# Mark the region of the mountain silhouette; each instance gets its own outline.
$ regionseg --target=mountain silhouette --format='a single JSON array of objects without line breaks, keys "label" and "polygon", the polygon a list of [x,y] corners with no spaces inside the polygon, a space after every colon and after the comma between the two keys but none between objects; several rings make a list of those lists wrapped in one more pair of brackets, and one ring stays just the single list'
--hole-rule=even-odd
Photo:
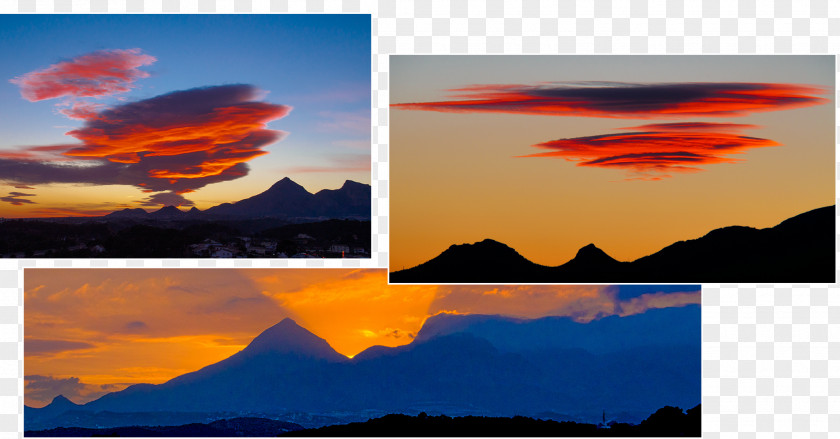
[{"label": "mountain silhouette", "polygon": [[[391,274],[391,282],[408,282],[423,278],[432,279],[436,282],[475,282],[480,283],[505,282],[505,278],[542,279],[550,276],[550,270],[546,267],[532,263],[522,256],[509,246],[490,239],[471,244],[452,245],[437,257],[413,268],[397,272]],[[404,277],[413,280],[403,280]]]},{"label": "mountain silhouette", "polygon": [[627,413],[637,422],[663,405],[694,406],[700,400],[700,306],[650,310],[637,316],[605,318],[585,324],[563,317],[528,320],[497,316],[441,315],[429,318],[413,342],[396,348],[372,347],[350,359],[334,351],[327,342],[287,318],[261,333],[246,348],[226,359],[158,385],[137,384],[64,412],[26,408],[26,428],[30,430],[69,426],[86,427],[96,425],[96,416],[131,413],[132,425],[143,425],[138,419],[165,412],[262,414],[303,413],[331,416],[338,412],[357,416],[390,413],[446,412],[451,415],[478,414],[489,416],[509,416],[548,412],[599,419],[602,411]]},{"label": "mountain silhouette", "polygon": [[264,331],[254,339],[248,345],[240,354],[246,356],[255,356],[269,353],[292,354],[297,356],[321,360],[334,361],[343,361],[347,358],[336,352],[326,341],[303,328],[290,318],[286,318],[280,322]]},{"label": "mountain silhouette", "polygon": [[147,211],[141,208],[126,208],[121,210],[112,212],[103,216],[106,218],[112,218],[116,219],[121,218],[140,218],[145,217],[149,214]]},{"label": "mountain silhouette", "polygon": [[24,406],[24,416],[27,417],[32,414],[37,412],[38,416],[50,418],[72,410],[78,409],[81,406],[74,403],[62,395],[58,395],[47,405],[39,409],[35,409],[30,407]]},{"label": "mountain silhouette", "polygon": [[146,218],[174,220],[183,219],[247,219],[270,218],[354,218],[369,219],[371,215],[371,189],[369,185],[348,180],[338,189],[325,189],[313,194],[286,176],[260,194],[232,203],[224,203],[202,211],[193,206],[189,211],[184,211],[175,206],[165,206],[151,213],[141,208],[128,208],[110,213],[102,217],[111,220],[142,219]]},{"label": "mountain silhouette", "polygon": [[149,216],[159,218],[183,218],[187,213],[179,209],[175,206],[169,205],[163,207],[156,211],[149,213]]},{"label": "mountain silhouette", "polygon": [[611,283],[627,282],[640,283],[722,283],[731,282],[774,283],[833,283],[835,279],[835,210],[833,205],[806,212],[786,220],[774,227],[763,229],[735,226],[716,229],[697,239],[676,242],[655,253],[630,262],[617,261],[592,244],[582,247],[573,259],[558,267],[548,267],[531,262],[506,245],[488,239],[475,244],[454,245],[436,257],[415,267],[390,273],[390,283],[562,283],[566,282]]},{"label": "mountain silhouette", "polygon": [[245,217],[250,218],[273,217],[328,217],[332,218],[351,217],[362,217],[369,218],[371,213],[370,186],[347,180],[340,189],[330,190],[326,189],[313,194],[309,192],[299,184],[286,177],[276,183],[264,192],[234,203],[225,203],[205,210],[205,214],[227,217]]}]

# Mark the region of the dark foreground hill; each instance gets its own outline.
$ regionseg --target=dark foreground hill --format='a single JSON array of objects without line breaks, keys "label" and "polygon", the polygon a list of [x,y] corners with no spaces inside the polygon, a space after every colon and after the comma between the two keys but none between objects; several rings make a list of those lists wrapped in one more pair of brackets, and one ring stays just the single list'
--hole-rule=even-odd
[{"label": "dark foreground hill", "polygon": [[25,432],[26,437],[89,437],[98,436],[141,437],[252,437],[286,436],[303,437],[516,437],[654,437],[662,436],[675,437],[701,437],[701,409],[699,405],[684,412],[680,408],[667,406],[660,409],[639,424],[611,422],[595,424],[537,419],[519,416],[509,418],[476,416],[450,417],[445,415],[429,416],[424,413],[415,416],[392,414],[362,422],[305,429],[298,424],[259,418],[238,418],[174,426],[138,426],[107,428],[61,428]]},{"label": "dark foreground hill", "polygon": [[236,412],[242,416],[260,413],[296,423],[298,418],[285,417],[289,412],[356,420],[392,413],[445,413],[451,416],[534,416],[548,412],[547,418],[582,421],[600,419],[603,409],[622,422],[638,422],[662,405],[695,406],[700,399],[700,305],[682,307],[657,309],[626,317],[611,316],[583,324],[562,316],[528,320],[491,316],[440,315],[429,319],[411,344],[393,348],[374,346],[350,359],[336,352],[326,341],[287,319],[264,331],[243,350],[226,359],[158,385],[137,384],[82,405],[68,404],[64,397],[41,409],[25,408],[24,420],[27,430],[105,425],[103,419],[128,417],[134,426],[159,413],[207,413]]},{"label": "dark foreground hill", "polygon": [[454,245],[436,257],[413,268],[392,272],[388,280],[394,283],[626,283],[833,283],[835,279],[835,223],[836,217],[834,205],[810,211],[788,219],[774,227],[763,229],[735,226],[713,230],[701,238],[674,243],[655,253],[630,262],[619,262],[592,244],[582,247],[572,260],[555,268],[533,263],[506,245],[489,239],[473,244]]},{"label": "dark foreground hill", "polygon": [[465,417],[429,416],[423,413],[417,416],[393,414],[365,422],[294,431],[284,434],[284,436],[329,437],[398,437],[402,436],[423,437],[697,437],[701,436],[701,407],[698,405],[684,413],[680,408],[667,406],[660,409],[639,424],[616,423],[598,424],[578,423],[570,421],[561,422],[518,416],[510,418],[470,416]]}]

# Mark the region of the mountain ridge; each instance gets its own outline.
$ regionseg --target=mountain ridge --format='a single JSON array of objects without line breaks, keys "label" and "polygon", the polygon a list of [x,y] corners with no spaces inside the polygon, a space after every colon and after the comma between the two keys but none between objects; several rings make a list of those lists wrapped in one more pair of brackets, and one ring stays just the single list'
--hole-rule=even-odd
[{"label": "mountain ridge", "polygon": [[835,279],[835,210],[833,205],[811,210],[784,220],[775,226],[763,229],[741,226],[730,226],[711,230],[699,238],[675,242],[649,255],[627,262],[617,261],[592,243],[582,247],[571,261],[552,267],[533,263],[507,245],[488,239],[472,244],[453,245],[436,257],[414,267],[390,272],[389,281],[395,283],[563,283],[573,282],[600,283],[671,283],[782,282],[833,283]]},{"label": "mountain ridge", "polygon": [[[462,325],[447,325],[447,329],[396,348],[378,348],[352,359],[327,355],[311,355],[314,346],[324,340],[287,318],[260,333],[248,346],[229,358],[157,385],[139,384],[72,408],[72,412],[97,413],[223,412],[254,413],[285,412],[328,413],[416,412],[445,408],[452,413],[520,414],[552,410],[558,413],[580,410],[600,416],[601,410],[651,410],[666,404],[697,404],[700,397],[700,368],[699,305],[672,310],[674,324],[686,328],[696,326],[697,336],[684,337],[674,346],[672,333],[644,329],[664,322],[652,309],[635,319],[603,319],[612,332],[651,332],[652,341],[639,348],[630,345],[598,353],[560,342],[543,348],[541,340],[518,349],[509,348],[541,331],[550,338],[575,338],[574,330],[564,337],[564,328],[575,327],[579,331],[604,331],[584,324],[566,320],[517,319],[501,316],[445,316],[435,320],[468,320]],[[26,407],[27,430],[59,427],[62,414]],[[520,331],[509,340],[497,335],[508,331],[511,324],[520,325]],[[666,363],[657,362],[656,358],[670,358]],[[303,340],[296,344],[290,338]]]},{"label": "mountain ridge", "polygon": [[336,218],[371,218],[371,185],[347,180],[337,189],[323,189],[313,194],[287,176],[273,184],[266,190],[253,196],[234,202],[222,203],[202,211],[194,206],[186,212],[173,205],[166,205],[155,211],[150,212],[140,208],[127,208],[109,213],[101,217],[105,219],[139,219],[150,218],[174,220],[180,219],[215,218],[295,218],[299,217]]}]

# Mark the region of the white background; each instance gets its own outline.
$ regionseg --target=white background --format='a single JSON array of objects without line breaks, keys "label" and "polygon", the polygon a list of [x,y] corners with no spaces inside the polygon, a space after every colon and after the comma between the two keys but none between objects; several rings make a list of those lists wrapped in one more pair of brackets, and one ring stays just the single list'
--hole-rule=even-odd
[{"label": "white background", "polygon": [[[0,0],[0,13],[372,13],[372,133],[373,239],[371,260],[166,260],[152,259],[0,260],[0,439],[23,436],[23,272],[25,268],[78,267],[387,267],[388,255],[388,54],[840,54],[840,2],[833,0],[745,0],[594,0],[451,1],[409,0],[179,0]],[[840,289],[835,285],[707,285],[703,287],[703,437],[804,437],[825,438],[840,431]]]}]

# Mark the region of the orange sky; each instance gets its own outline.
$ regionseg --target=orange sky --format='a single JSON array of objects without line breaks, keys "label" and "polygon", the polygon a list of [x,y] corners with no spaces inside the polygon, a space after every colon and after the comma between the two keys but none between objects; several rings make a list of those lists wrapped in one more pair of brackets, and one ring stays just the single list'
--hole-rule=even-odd
[{"label": "orange sky", "polygon": [[[768,228],[794,215],[834,203],[835,171],[834,140],[834,57],[825,56],[612,56],[392,56],[390,60],[389,254],[391,271],[409,268],[433,258],[454,244],[473,243],[489,238],[508,245],[533,262],[554,267],[569,261],[582,246],[592,243],[620,261],[632,261],[678,241],[699,238],[715,228],[736,225]],[[570,83],[588,97],[592,89],[611,85],[618,101],[626,93],[628,102],[574,100],[551,103]],[[634,86],[661,100],[675,99],[669,88],[697,93],[697,105],[680,104],[673,109],[654,100],[633,106]]]},{"label": "orange sky", "polygon": [[569,315],[586,322],[599,313],[627,315],[654,308],[700,303],[699,288],[687,286],[684,293],[663,293],[655,286],[639,297],[619,299],[615,287],[597,286],[388,286],[385,269],[26,269],[25,274],[25,404],[40,407],[61,393],[79,404],[136,382],[158,383],[221,360],[244,348],[257,334],[287,317],[329,342],[339,353],[351,356],[372,345],[399,346],[410,342],[428,316],[443,312],[499,314],[530,318],[548,315]]}]

